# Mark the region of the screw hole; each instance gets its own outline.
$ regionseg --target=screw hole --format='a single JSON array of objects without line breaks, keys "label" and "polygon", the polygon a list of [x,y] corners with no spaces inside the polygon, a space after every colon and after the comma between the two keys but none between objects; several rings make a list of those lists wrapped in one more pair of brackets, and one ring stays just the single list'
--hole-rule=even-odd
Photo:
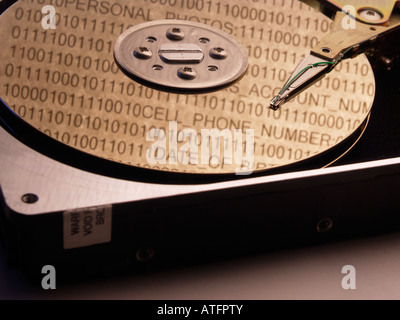
[{"label": "screw hole", "polygon": [[39,199],[37,195],[33,194],[24,194],[21,198],[22,201],[27,204],[33,204],[37,202],[38,202]]},{"label": "screw hole", "polygon": [[159,71],[163,70],[163,67],[160,65],[155,65],[151,68],[155,71]]},{"label": "screw hole", "polygon": [[157,38],[156,38],[152,36],[149,37],[145,40],[150,43],[153,43],[157,41]]},{"label": "screw hole", "polygon": [[136,255],[136,259],[140,262],[147,262],[151,260],[154,257],[155,253],[153,249],[151,248],[141,248],[137,251]]},{"label": "screw hole", "polygon": [[210,41],[210,39],[208,38],[203,37],[199,39],[199,42],[205,44],[209,43]]},{"label": "screw hole", "polygon": [[374,27],[370,27],[371,32],[372,31],[376,31],[377,29]]},{"label": "screw hole", "polygon": [[328,54],[332,52],[333,51],[329,48],[323,48],[320,50],[324,53]]},{"label": "screw hole", "polygon": [[320,220],[317,224],[316,228],[319,233],[323,233],[328,231],[332,229],[333,225],[333,223],[332,219],[328,218],[323,218],[325,219]]},{"label": "screw hole", "polygon": [[208,66],[208,71],[213,72],[214,72],[218,71],[218,67],[216,66]]}]

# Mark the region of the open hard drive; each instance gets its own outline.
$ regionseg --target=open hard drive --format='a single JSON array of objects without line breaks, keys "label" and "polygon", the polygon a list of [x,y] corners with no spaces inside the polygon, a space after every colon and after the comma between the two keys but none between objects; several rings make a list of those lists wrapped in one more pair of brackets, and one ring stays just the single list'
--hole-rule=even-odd
[{"label": "open hard drive", "polygon": [[9,264],[33,272],[46,265],[53,265],[67,275],[77,271],[99,272],[120,269],[148,269],[156,266],[205,260],[304,243],[314,243],[398,229],[400,204],[397,190],[400,186],[400,112],[397,100],[400,86],[398,81],[400,49],[398,44],[400,25],[397,1],[308,1],[286,0],[235,1],[213,0],[140,0],[129,1],[59,0],[1,1],[0,134],[0,173],[1,227]]}]

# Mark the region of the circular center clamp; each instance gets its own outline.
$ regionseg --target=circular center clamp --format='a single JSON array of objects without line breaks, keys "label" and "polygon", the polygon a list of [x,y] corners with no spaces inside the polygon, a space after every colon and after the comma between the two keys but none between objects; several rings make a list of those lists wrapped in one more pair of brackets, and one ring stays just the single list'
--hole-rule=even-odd
[{"label": "circular center clamp", "polygon": [[114,50],[115,59],[118,65],[129,77],[160,89],[179,91],[212,91],[231,84],[240,79],[248,68],[248,58],[245,48],[233,37],[222,31],[203,24],[178,20],[158,20],[137,25],[127,30],[117,39]]}]

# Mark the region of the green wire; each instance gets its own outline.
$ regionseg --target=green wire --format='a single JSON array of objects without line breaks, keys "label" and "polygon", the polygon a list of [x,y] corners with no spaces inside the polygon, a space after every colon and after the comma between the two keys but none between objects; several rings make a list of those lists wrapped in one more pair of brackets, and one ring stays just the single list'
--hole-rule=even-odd
[{"label": "green wire", "polygon": [[306,67],[299,72],[293,79],[286,84],[275,99],[273,103],[275,103],[279,96],[286,91],[288,87],[294,83],[301,75],[309,69],[310,69],[317,66],[328,65],[333,65],[336,63],[332,62],[319,62],[317,63],[311,64]]},{"label": "green wire", "polygon": [[343,60],[347,53],[351,51],[355,46],[353,46],[349,48],[339,56],[341,57],[335,61],[331,62],[327,61],[328,62],[320,62],[308,65],[308,66],[303,69],[291,80],[287,83],[275,98],[273,102],[271,103],[275,103],[277,100],[287,89],[290,86],[305,72],[310,69],[314,67],[328,65],[334,65],[338,64],[341,60]]}]

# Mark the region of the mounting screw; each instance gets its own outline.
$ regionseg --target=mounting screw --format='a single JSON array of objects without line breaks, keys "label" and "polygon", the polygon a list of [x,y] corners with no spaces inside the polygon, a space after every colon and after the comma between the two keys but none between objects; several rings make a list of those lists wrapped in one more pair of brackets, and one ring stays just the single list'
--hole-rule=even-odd
[{"label": "mounting screw", "polygon": [[185,38],[185,34],[181,28],[175,27],[171,27],[173,28],[168,29],[166,34],[168,39],[175,41],[180,41],[184,39]]},{"label": "mounting screw", "polygon": [[196,72],[193,68],[189,67],[183,67],[178,70],[178,76],[183,79],[186,80],[192,80],[196,78],[197,77],[197,73]]},{"label": "mounting screw", "polygon": [[222,60],[227,58],[228,57],[228,53],[224,48],[218,47],[214,47],[216,48],[212,48],[209,53],[212,58]]},{"label": "mounting screw", "polygon": [[147,60],[151,58],[152,58],[153,54],[147,47],[137,47],[134,52],[134,56],[139,59],[143,59]]},{"label": "mounting screw", "polygon": [[370,21],[379,21],[383,18],[383,14],[381,14],[378,10],[370,8],[366,8],[358,11],[358,14],[364,19]]}]

